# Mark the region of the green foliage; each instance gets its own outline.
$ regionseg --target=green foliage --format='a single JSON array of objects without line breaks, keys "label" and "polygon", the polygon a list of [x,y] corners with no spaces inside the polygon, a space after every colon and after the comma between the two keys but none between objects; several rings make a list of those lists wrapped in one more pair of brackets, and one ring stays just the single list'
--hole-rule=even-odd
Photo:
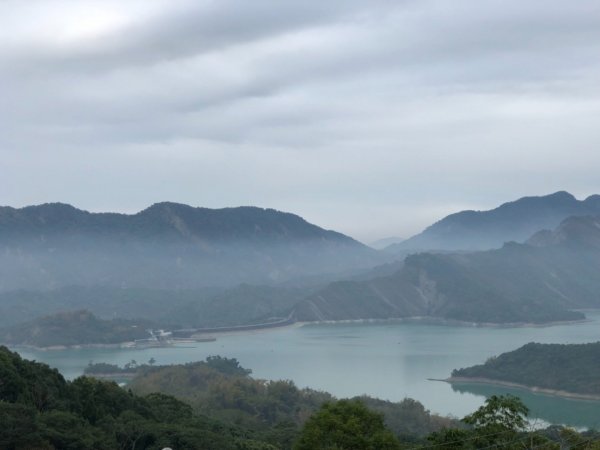
[{"label": "green foliage", "polygon": [[[237,361],[218,357],[209,357],[206,362],[158,367],[137,374],[129,385],[134,392],[144,395],[153,392],[163,392],[190,403],[196,411],[223,421],[259,431],[261,439],[284,449],[291,447],[301,428],[312,415],[325,403],[335,400],[330,394],[309,389],[300,389],[290,380],[271,381],[257,380],[249,377],[249,371],[240,367]],[[450,426],[459,426],[456,421],[430,414],[419,402],[408,399],[396,403],[361,396],[360,401],[384,416],[386,424],[392,432],[408,441],[416,442],[429,433]]]},{"label": "green foliage", "polygon": [[290,381],[268,381],[252,379],[249,375],[251,371],[240,366],[237,360],[214,356],[210,356],[206,361],[181,365],[156,367],[138,374],[129,385],[134,392],[144,395],[154,392],[160,392],[174,396],[189,403],[199,412],[229,423],[233,423],[264,432],[277,442],[281,442],[279,438],[286,440],[297,431],[298,427],[324,402],[332,399],[331,395],[307,389],[299,389]]},{"label": "green foliage", "polygon": [[582,394],[600,395],[600,342],[584,344],[546,344],[530,343],[514,351],[504,353],[497,357],[489,359],[485,364],[453,371],[452,377],[483,378],[520,384],[527,386],[558,390]]},{"label": "green foliage", "polygon": [[399,402],[394,402],[377,399],[366,396],[357,398],[361,401],[371,410],[383,414],[386,426],[397,436],[404,441],[411,441],[416,442],[420,438],[443,428],[454,427],[459,427],[460,423],[456,420],[432,414],[420,402],[410,398],[406,398]]},{"label": "green foliage", "polygon": [[519,398],[512,396],[493,396],[487,399],[484,405],[473,413],[463,418],[463,422],[471,427],[464,429],[447,429],[432,433],[428,438],[432,446],[442,449],[466,449],[495,448],[512,449],[535,448],[551,450],[559,447],[542,434],[536,432],[526,433],[525,429],[528,424],[527,419],[528,409]]},{"label": "green foliage", "polygon": [[510,395],[504,396],[498,396],[494,395],[485,400],[485,404],[472,414],[465,417],[463,421],[477,429],[485,428],[486,429],[502,429],[515,432],[521,431],[526,427],[527,423],[526,417],[529,411],[519,398]]},{"label": "green foliage", "polygon": [[325,403],[318,412],[313,415],[304,426],[298,440],[294,446],[294,450],[385,450],[400,449],[400,444],[391,432],[385,427],[382,415],[371,411],[359,400],[342,400],[332,403]]},{"label": "green foliage", "polygon": [[253,431],[222,423],[194,413],[189,405],[167,395],[156,393],[143,397],[121,388],[115,383],[82,376],[69,383],[56,371],[43,364],[24,360],[4,347],[0,347],[0,430],[0,449],[82,449],[115,448],[158,449],[166,447],[181,449],[193,449],[238,450],[243,448],[273,450],[268,443],[253,437]]},{"label": "green foliage", "polygon": [[67,390],[67,383],[58,371],[50,368],[44,364],[32,363],[22,360],[18,354],[9,351],[6,347],[0,346],[0,401],[16,402],[34,407],[39,411],[43,411],[52,408],[64,406]]},{"label": "green foliage", "polygon": [[0,401],[0,448],[5,449],[30,448],[48,448],[47,442],[44,438],[37,421],[37,411],[33,407],[22,404],[9,403],[5,401]]},{"label": "green foliage", "polygon": [[68,411],[52,410],[38,415],[38,420],[42,433],[52,446],[58,449],[73,450],[91,448],[102,448],[111,441],[102,431],[90,426],[90,425],[83,417]]},{"label": "green foliage", "polygon": [[227,375],[238,376],[246,376],[251,374],[253,372],[249,369],[246,369],[240,366],[239,362],[234,358],[226,358],[216,355],[218,356],[210,356],[206,358],[206,364],[207,366],[216,370],[223,374]]},{"label": "green foliage", "polygon": [[[138,449],[157,450],[167,447],[179,449],[249,450],[304,449],[399,449],[398,435],[410,448],[435,446],[440,449],[531,448],[552,450],[562,448],[600,449],[600,436],[594,432],[582,433],[564,429],[553,429],[537,432],[524,432],[527,410],[516,397],[492,397],[481,408],[465,418],[464,426],[429,414],[419,402],[407,399],[397,404],[368,398],[337,401],[327,393],[298,388],[290,381],[270,382],[252,379],[236,360],[214,357],[205,362],[176,366],[154,367],[140,371],[132,386],[138,394],[114,384],[83,376],[69,383],[56,371],[43,364],[24,360],[4,347],[0,347],[0,448],[9,450],[94,449]],[[422,439],[430,430],[428,445]]]},{"label": "green foliage", "polygon": [[130,373],[135,373],[137,370],[137,368],[125,367],[122,368],[118,365],[101,362],[99,363],[95,363],[91,362],[84,368],[84,374],[93,375],[123,374]]}]

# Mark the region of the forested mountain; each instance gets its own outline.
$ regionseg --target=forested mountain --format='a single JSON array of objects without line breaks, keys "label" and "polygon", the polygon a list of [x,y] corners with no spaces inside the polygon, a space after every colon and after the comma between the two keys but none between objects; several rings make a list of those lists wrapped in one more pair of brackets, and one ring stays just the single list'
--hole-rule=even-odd
[{"label": "forested mountain", "polygon": [[40,363],[24,360],[4,347],[0,347],[0,425],[0,449],[122,449],[129,448],[158,450],[167,447],[180,449],[245,450],[273,450],[277,448],[260,439],[255,431],[222,422],[194,412],[188,404],[163,394],[155,393],[143,397],[133,395],[115,383],[96,380],[88,377],[81,377],[71,382],[66,381],[58,371]]},{"label": "forested mountain", "polygon": [[[160,392],[188,402],[197,412],[227,423],[234,423],[245,428],[262,431],[272,443],[285,448],[294,440],[303,424],[324,403],[336,400],[331,394],[307,388],[301,389],[289,380],[267,381],[253,378],[250,370],[240,367],[236,360],[214,356],[204,361],[189,364],[152,367],[145,366],[128,385],[135,394],[144,395],[154,392]],[[446,427],[458,425],[457,421],[429,413],[418,400],[406,399],[400,402],[389,402],[362,395],[359,399],[371,409],[384,414],[386,425],[398,436],[411,441]]]},{"label": "forested mountain", "polygon": [[[250,377],[251,371],[239,366],[237,360],[213,356],[202,362],[170,366],[144,366],[131,386],[134,392],[121,388],[115,383],[84,376],[67,382],[57,370],[36,362],[25,360],[4,347],[0,347],[0,449],[98,449],[129,448],[159,450],[166,447],[181,449],[246,450],[290,449],[297,440],[303,425],[326,402],[337,401],[330,394],[309,389],[299,389],[290,381],[264,381]],[[450,426],[460,426],[458,421],[430,414],[419,402],[409,399],[396,403],[361,397],[357,402],[381,413],[393,434],[409,441],[423,441],[428,433]],[[179,400],[167,393],[172,392]]]},{"label": "forested mountain", "polygon": [[209,289],[169,290],[134,288],[94,287],[73,286],[46,291],[20,291],[0,292],[0,329],[20,325],[29,329],[37,319],[43,316],[50,316],[67,311],[88,310],[101,319],[126,319],[138,322],[152,322],[157,326],[165,328],[195,328],[244,325],[262,323],[288,317],[295,305],[311,293],[314,289],[307,289],[267,286],[258,286],[243,284],[233,288],[221,290]]},{"label": "forested mountain", "polygon": [[[382,265],[343,281],[309,287],[241,284],[231,288],[198,286],[231,282],[237,277],[263,277],[262,282],[275,279],[263,270],[279,270],[277,278],[329,268],[376,261],[378,257],[374,251],[345,236],[310,225],[297,216],[254,208],[208,210],[162,203],[133,216],[114,214],[92,214],[64,205],[47,205],[17,210],[6,208],[0,211],[0,245],[4,246],[0,278],[3,288],[28,282],[39,289],[0,291],[0,328],[64,311],[88,310],[102,319],[120,318],[153,321],[167,327],[208,327],[253,324],[289,316],[300,321],[423,317],[488,323],[545,322],[582,319],[585,315],[573,309],[600,306],[600,220],[591,216],[570,217],[553,230],[538,231],[525,244],[507,243],[500,249],[467,253],[414,253],[404,261]],[[246,242],[230,253],[222,250],[232,244],[227,236]],[[70,280],[90,286],[60,286]],[[254,250],[241,255],[241,247]]]},{"label": "forested mountain", "polygon": [[565,446],[587,449],[597,448],[598,433],[580,434],[572,430],[555,427],[544,430],[528,431],[527,408],[517,397],[492,396],[478,410],[459,421],[430,414],[417,400],[405,399],[400,402],[383,401],[366,397],[338,401],[327,393],[297,388],[292,382],[255,380],[234,358],[210,357],[201,362],[170,366],[144,366],[132,383],[133,392],[114,383],[87,377],[66,381],[57,370],[36,362],[24,360],[4,347],[0,347],[0,449],[118,449],[159,450],[163,448],[222,450],[311,450],[320,448],[373,449],[429,448],[433,447],[473,449],[490,448],[512,448],[511,444],[527,441],[532,447],[556,450]]},{"label": "forested mountain", "polygon": [[7,207],[0,208],[0,290],[31,289],[47,289],[70,285],[160,288],[196,288],[204,286],[232,286],[243,282],[260,283],[280,282],[296,277],[339,272],[374,266],[384,260],[376,251],[342,234],[320,228],[307,222],[298,216],[269,209],[246,207],[218,209],[197,208],[175,203],[158,203],[134,215],[107,213],[89,213],[64,204],[46,204],[18,209]]},{"label": "forested mountain", "polygon": [[454,370],[452,374],[452,378],[481,378],[505,382],[515,383],[527,386],[587,395],[600,396],[600,342],[583,344],[548,344],[530,343],[516,350],[491,358],[483,364],[471,367]]},{"label": "forested mountain", "polygon": [[470,253],[438,254],[425,253],[409,256],[401,269],[394,274],[365,281],[336,282],[313,295],[296,308],[298,320],[328,320],[426,316],[475,322],[507,323],[512,322],[543,322],[579,319],[585,316],[569,309],[600,306],[600,219],[592,217],[575,217],[566,219],[555,231],[538,233],[526,244],[509,243],[497,250]]},{"label": "forested mountain", "polygon": [[98,318],[88,311],[80,310],[59,313],[9,327],[0,329],[0,343],[11,345],[24,345],[42,347],[97,344],[118,344],[148,337],[147,329],[150,328],[150,324],[143,321],[133,321],[121,319],[103,320]]},{"label": "forested mountain", "polygon": [[500,248],[503,244],[510,241],[523,242],[536,232],[543,229],[553,229],[569,216],[600,215],[600,195],[593,195],[582,201],[577,200],[574,196],[566,192],[558,192],[550,195],[538,197],[525,197],[515,201],[506,203],[490,211],[464,211],[449,215],[426,229],[421,233],[400,243],[389,246],[386,250],[393,253],[404,253],[412,251],[443,250],[449,251],[460,250],[472,251]]},{"label": "forested mountain", "polygon": [[592,217],[574,217],[566,220],[554,230],[536,233],[526,244],[509,243],[500,249],[480,252],[435,254],[427,253],[411,255],[404,262],[385,265],[353,279],[331,283],[322,288],[295,288],[280,286],[259,286],[246,284],[227,289],[158,289],[99,287],[67,287],[46,291],[22,291],[0,292],[0,328],[63,311],[87,309],[102,319],[122,318],[153,321],[164,327],[209,327],[254,324],[290,316],[301,321],[423,317],[493,323],[534,322],[540,323],[582,319],[585,315],[572,309],[600,306],[600,233],[599,220]]}]

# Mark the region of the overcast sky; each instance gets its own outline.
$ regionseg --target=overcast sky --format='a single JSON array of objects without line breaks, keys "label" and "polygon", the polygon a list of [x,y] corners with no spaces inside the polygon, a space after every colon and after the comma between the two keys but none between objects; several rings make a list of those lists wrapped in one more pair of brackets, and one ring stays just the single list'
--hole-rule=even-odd
[{"label": "overcast sky", "polygon": [[167,200],[208,207],[256,205],[294,212],[321,226],[342,231],[366,242],[391,235],[409,236],[448,213],[467,208],[486,209],[521,196],[568,190],[580,198],[600,191],[600,2],[559,0],[269,1],[129,0],[90,2],[1,0],[0,11],[0,204],[14,206],[60,201],[93,211],[135,212],[155,202]]}]

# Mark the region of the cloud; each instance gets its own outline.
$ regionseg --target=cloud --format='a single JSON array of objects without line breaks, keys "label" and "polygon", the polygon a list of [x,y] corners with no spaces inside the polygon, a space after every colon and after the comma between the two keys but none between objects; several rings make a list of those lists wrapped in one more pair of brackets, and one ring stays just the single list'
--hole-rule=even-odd
[{"label": "cloud", "polygon": [[593,0],[568,4],[558,1],[383,1],[363,2],[191,1],[146,2],[4,1],[0,6],[0,84],[3,90],[0,105],[0,203],[15,205],[61,200],[91,209],[136,210],[161,199],[214,207],[252,203],[297,212],[320,224],[370,240],[386,235],[409,235],[459,205],[484,208],[523,195],[567,189],[580,196],[600,191],[594,169],[600,163],[598,119],[600,112],[600,7]]}]

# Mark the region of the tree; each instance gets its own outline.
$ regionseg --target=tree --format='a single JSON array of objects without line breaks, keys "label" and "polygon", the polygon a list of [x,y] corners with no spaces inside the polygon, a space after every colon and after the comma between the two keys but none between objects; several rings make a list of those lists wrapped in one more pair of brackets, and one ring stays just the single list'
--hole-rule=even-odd
[{"label": "tree", "polygon": [[218,356],[208,356],[206,359],[206,365],[224,374],[229,375],[233,375],[245,377],[251,374],[252,370],[243,368],[235,358],[227,358],[223,357],[216,355]]},{"label": "tree", "polygon": [[482,428],[493,428],[516,432],[523,431],[528,424],[527,417],[529,410],[519,398],[511,395],[501,396],[493,395],[485,401],[485,404],[476,411],[461,420],[477,429]]},{"label": "tree", "polygon": [[495,446],[506,449],[517,448],[528,438],[537,445],[547,444],[547,440],[543,437],[532,434],[519,435],[524,430],[528,423],[526,418],[529,410],[518,397],[510,396],[498,396],[494,395],[487,399],[484,405],[477,410],[461,420],[472,428],[466,429],[446,429],[432,434],[427,438],[433,445],[441,449],[476,449],[484,447]]},{"label": "tree", "polygon": [[0,448],[5,449],[26,448],[35,449],[48,448],[41,435],[36,419],[37,412],[33,406],[10,403],[0,400]]},{"label": "tree", "polygon": [[384,425],[383,416],[370,410],[360,400],[341,400],[334,403],[325,403],[318,412],[313,415],[306,423],[295,446],[295,450],[388,450],[399,449],[400,445],[397,439]]}]

